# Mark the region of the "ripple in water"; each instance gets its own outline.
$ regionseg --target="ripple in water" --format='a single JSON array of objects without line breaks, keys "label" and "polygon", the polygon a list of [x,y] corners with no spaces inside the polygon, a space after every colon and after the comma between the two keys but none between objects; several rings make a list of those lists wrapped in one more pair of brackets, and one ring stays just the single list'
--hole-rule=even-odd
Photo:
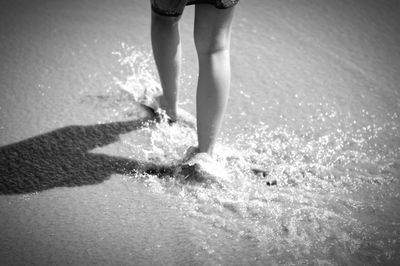
[{"label": "ripple in water", "polygon": [[[338,127],[335,131],[324,133],[320,131],[314,114],[309,116],[310,129],[294,130],[287,126],[271,129],[263,124],[250,126],[245,133],[237,135],[235,144],[221,142],[216,148],[216,156],[229,172],[229,179],[221,180],[223,187],[210,184],[188,183],[176,176],[160,176],[138,173],[134,173],[126,178],[126,182],[144,182],[153,193],[162,193],[178,199],[179,207],[187,218],[212,227],[215,233],[224,232],[231,236],[230,246],[234,243],[250,243],[242,247],[254,262],[274,262],[282,264],[322,264],[331,265],[360,263],[367,264],[399,262],[400,239],[399,188],[400,164],[400,136],[396,114],[388,114],[389,122],[370,125],[356,129],[352,127]],[[187,147],[196,143],[196,135],[193,129],[179,125],[170,126],[165,122],[155,126],[142,128],[142,132],[148,139],[149,143],[138,156],[159,163],[177,164]],[[136,100],[155,84],[149,54],[124,45],[123,52],[117,54],[122,67],[122,78],[116,79],[116,86],[133,94]],[[214,258],[221,263],[229,257],[235,256],[229,247],[221,248],[212,235],[203,237],[202,247]],[[126,147],[137,150],[137,143],[127,137],[122,141]],[[255,175],[250,168],[251,164],[267,170],[265,175]],[[121,90],[110,90],[106,93],[113,99],[120,99]],[[337,116],[334,111],[318,115],[318,121]],[[116,118],[124,109],[120,105],[112,107],[115,111],[110,119]],[[271,180],[276,180],[276,185],[271,185]]]}]

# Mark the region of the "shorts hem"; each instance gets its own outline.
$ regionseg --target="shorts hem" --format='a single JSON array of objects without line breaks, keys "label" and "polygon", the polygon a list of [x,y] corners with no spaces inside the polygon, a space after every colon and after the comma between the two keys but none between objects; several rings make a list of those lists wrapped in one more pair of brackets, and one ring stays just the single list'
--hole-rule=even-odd
[{"label": "shorts hem", "polygon": [[[190,1],[191,0],[187,1],[186,5],[206,4],[209,4],[213,6],[218,9],[227,9],[236,6],[239,2],[239,0],[232,0],[230,4],[214,3],[209,2],[209,0],[204,0]],[[152,3],[151,8],[156,14],[163,16],[172,17],[178,17],[182,15],[184,13],[170,12],[172,11],[163,10],[155,5],[153,5]]]},{"label": "shorts hem", "polygon": [[163,16],[172,17],[178,17],[182,15],[182,13],[178,13],[165,11],[158,8],[152,5],[151,7],[152,11],[159,15]]}]

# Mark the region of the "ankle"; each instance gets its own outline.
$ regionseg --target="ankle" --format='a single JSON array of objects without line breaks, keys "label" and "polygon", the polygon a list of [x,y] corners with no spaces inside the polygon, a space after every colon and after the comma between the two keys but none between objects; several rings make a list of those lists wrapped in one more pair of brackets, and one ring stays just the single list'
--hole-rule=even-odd
[{"label": "ankle", "polygon": [[175,99],[173,100],[169,99],[163,95],[162,94],[159,98],[159,102],[160,106],[161,109],[165,110],[166,114],[173,120],[176,120],[177,118],[177,103]]},{"label": "ankle", "polygon": [[213,147],[199,147],[198,149],[198,153],[205,153],[211,157],[212,159],[213,157]]}]

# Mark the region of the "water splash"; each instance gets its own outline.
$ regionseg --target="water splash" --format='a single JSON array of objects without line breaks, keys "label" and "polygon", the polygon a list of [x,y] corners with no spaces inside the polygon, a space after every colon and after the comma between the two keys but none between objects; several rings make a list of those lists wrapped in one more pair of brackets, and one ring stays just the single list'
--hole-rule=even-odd
[{"label": "water splash", "polygon": [[155,75],[152,66],[154,65],[151,61],[152,58],[149,52],[144,52],[128,45],[121,43],[122,49],[120,52],[112,52],[117,57],[120,68],[119,78],[114,76],[114,81],[118,88],[124,90],[133,96],[133,99],[138,102],[142,102],[144,97],[150,97],[161,93],[161,85],[154,79]]},{"label": "water splash", "polygon": [[[400,165],[400,136],[396,114],[388,114],[389,122],[380,123],[366,111],[361,112],[375,123],[356,128],[357,121],[341,121],[333,132],[320,131],[321,123],[339,117],[335,109],[330,110],[310,115],[307,127],[298,130],[283,126],[272,129],[264,125],[248,125],[246,132],[239,133],[234,144],[220,142],[215,151],[217,158],[229,172],[229,180],[221,180],[223,187],[203,184],[188,184],[176,176],[159,176],[137,173],[127,177],[127,182],[143,182],[152,192],[166,194],[179,200],[179,207],[188,218],[211,226],[216,234],[218,230],[229,233],[237,243],[252,242],[252,248],[249,252],[259,261],[267,261],[272,258],[282,264],[321,264],[334,265],[350,263],[384,263],[398,258],[400,226],[397,222],[400,217],[398,211],[391,209],[394,214],[388,216],[386,208],[395,202],[400,203],[399,187]],[[193,129],[180,125],[171,126],[167,123],[162,123],[145,128],[141,132],[150,140],[139,156],[155,162],[173,164],[179,162],[186,148],[196,143],[196,134]],[[115,78],[115,84],[123,91],[129,92],[136,100],[148,94],[148,88],[156,87],[153,73],[149,67],[150,61],[144,52],[123,45],[124,53],[117,53],[122,69],[123,78]],[[200,245],[212,256],[223,259],[224,250],[219,250],[212,235],[203,237]],[[253,165],[268,170],[266,175],[256,175],[250,170]],[[134,150],[137,144],[126,136],[124,145]],[[270,180],[276,180],[277,185],[270,186]]]}]

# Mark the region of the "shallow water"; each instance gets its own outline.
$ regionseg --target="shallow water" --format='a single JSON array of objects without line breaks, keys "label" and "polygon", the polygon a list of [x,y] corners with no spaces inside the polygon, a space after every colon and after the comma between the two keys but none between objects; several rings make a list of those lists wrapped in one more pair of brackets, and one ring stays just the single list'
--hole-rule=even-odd
[{"label": "shallow water", "polygon": [[[195,144],[195,130],[181,125],[170,126],[164,123],[138,128],[130,123],[146,114],[132,103],[134,97],[126,91],[140,96],[157,81],[148,38],[148,5],[139,1],[114,4],[111,0],[94,5],[82,0],[68,4],[42,1],[40,5],[4,4],[13,15],[3,15],[1,60],[7,63],[1,69],[2,84],[1,115],[2,170],[14,171],[23,181],[37,174],[50,183],[37,185],[39,192],[25,191],[20,195],[2,195],[0,199],[1,225],[3,229],[1,254],[8,264],[109,264],[132,265],[161,264],[228,265],[321,264],[325,265],[394,264],[399,262],[399,207],[400,146],[399,43],[400,29],[395,16],[400,7],[395,2],[385,5],[370,1],[345,2],[243,1],[237,11],[232,44],[233,81],[228,111],[216,155],[229,171],[229,178],[220,180],[222,186],[184,182],[180,176],[143,174],[136,165],[150,161],[157,164],[176,164],[188,146]],[[194,113],[194,93],[196,81],[196,62],[191,36],[193,8],[187,8],[181,25],[185,56],[180,106]],[[266,176],[255,176],[249,169],[254,164],[268,171]],[[105,124],[127,120],[128,124]],[[277,185],[266,184],[276,179]]]},{"label": "shallow water", "polygon": [[[209,234],[229,233],[246,251],[245,259],[241,263],[260,263],[351,264],[375,263],[386,263],[397,258],[399,217],[396,206],[399,200],[398,180],[399,132],[395,113],[392,121],[381,124],[374,124],[355,129],[354,122],[341,119],[334,131],[327,132],[319,127],[326,122],[335,123],[337,113],[333,107],[330,112],[310,116],[306,126],[296,129],[285,124],[279,127],[271,128],[263,123],[248,126],[242,132],[236,134],[234,144],[225,138],[217,149],[216,156],[230,172],[229,179],[221,180],[223,187],[203,184],[189,185],[185,182],[180,182],[177,176],[164,177],[138,174],[126,179],[136,183],[139,177],[155,193],[166,193],[182,199],[179,209],[188,216],[213,226]],[[195,144],[195,132],[189,128],[162,124],[146,130],[151,144],[150,149],[144,149],[141,156],[151,161],[176,163],[186,147]],[[213,236],[202,247],[214,258],[216,263],[237,262],[238,257],[232,255],[229,244],[232,240],[225,243],[226,248],[217,247]],[[249,169],[252,164],[268,171],[268,176],[255,176]],[[126,146],[136,147],[136,143],[131,144],[127,136],[123,141]],[[277,180],[277,186],[271,186],[266,183],[271,180]],[[368,112],[364,110],[362,116],[368,119]],[[243,259],[244,254],[237,255]]]}]

